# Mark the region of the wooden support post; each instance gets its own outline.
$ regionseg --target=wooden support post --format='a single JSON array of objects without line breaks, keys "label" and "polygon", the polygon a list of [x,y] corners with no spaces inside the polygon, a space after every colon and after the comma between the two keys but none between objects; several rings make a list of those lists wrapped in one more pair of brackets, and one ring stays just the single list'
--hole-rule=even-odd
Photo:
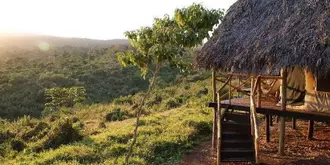
[{"label": "wooden support post", "polygon": [[266,124],[265,122],[266,128],[266,141],[267,143],[270,142],[270,115],[267,115],[266,113]]},{"label": "wooden support post", "polygon": [[270,119],[269,123],[270,121],[269,125],[272,126],[273,126],[273,117],[274,116],[270,115]]},{"label": "wooden support post", "polygon": [[[254,96],[253,91],[254,93],[253,88],[254,90],[255,78],[253,77],[251,77],[251,88],[250,92],[251,90],[250,95],[250,107],[251,105],[250,109],[253,105],[252,106],[252,101],[254,98],[253,99]],[[250,113],[251,128],[251,135],[253,135],[254,129],[252,122],[252,117],[251,108],[249,113]]]},{"label": "wooden support post", "polygon": [[[242,78],[238,77],[238,85],[240,88],[241,84],[241,79]],[[238,91],[237,90],[237,94],[239,98],[241,97],[241,93]]]},{"label": "wooden support post", "polygon": [[231,88],[232,84],[232,79],[230,76],[229,85],[229,103],[231,106],[232,92],[232,86]]},{"label": "wooden support post", "polygon": [[314,120],[310,120],[309,122],[308,133],[308,140],[312,140],[313,139],[314,125]]},{"label": "wooden support post", "polygon": [[[217,143],[216,144],[217,138],[217,113],[218,109],[216,108],[214,108],[213,124],[213,128],[212,143],[212,148],[215,149],[216,149]],[[217,102],[216,80],[216,73],[214,69],[213,68],[212,75],[212,81],[213,97],[213,102]]]},{"label": "wooden support post", "polygon": [[218,127],[217,132],[217,165],[220,165],[221,163],[221,133],[222,135],[221,128],[221,102],[220,93],[217,93],[218,110],[217,117],[217,129]]},{"label": "wooden support post", "polygon": [[[282,111],[286,111],[287,93],[287,69],[285,68],[284,67],[281,71],[282,82],[281,91],[281,109]],[[279,126],[280,131],[279,144],[279,153],[282,157],[284,154],[284,149],[285,143],[284,145],[285,135],[285,119],[284,117],[280,117],[280,122]]]},{"label": "wooden support post", "polygon": [[296,118],[292,118],[292,127],[295,131],[296,129]]},{"label": "wooden support post", "polygon": [[260,108],[261,106],[261,97],[262,93],[261,88],[261,81],[259,81],[257,85],[257,107]]}]

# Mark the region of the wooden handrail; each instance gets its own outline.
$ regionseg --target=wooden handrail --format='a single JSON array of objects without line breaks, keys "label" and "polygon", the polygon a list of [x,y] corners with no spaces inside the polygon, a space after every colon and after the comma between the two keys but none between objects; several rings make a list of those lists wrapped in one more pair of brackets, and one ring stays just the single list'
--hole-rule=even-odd
[{"label": "wooden handrail", "polygon": [[219,93],[224,89],[227,84],[228,86],[229,81],[231,80],[232,76],[229,76],[225,83],[224,82],[223,86],[216,92]]},{"label": "wooden handrail", "polygon": [[[238,87],[237,87],[233,85],[229,85],[238,92],[241,92],[248,96],[250,96],[248,93],[248,92],[243,91],[241,88],[246,85],[247,85],[249,81],[248,82],[249,79],[245,81],[241,84],[240,83]],[[227,83],[224,81],[219,79],[215,79],[218,81],[222,83]]]},{"label": "wooden handrail", "polygon": [[259,76],[258,75],[257,80],[253,85],[253,89],[251,93],[252,93],[250,97],[251,99],[251,112],[250,110],[251,117],[251,125],[253,129],[252,136],[253,134],[254,140],[255,154],[255,158],[257,165],[259,162],[259,133],[257,123],[257,119],[256,104],[254,96],[257,90],[258,85],[260,85],[259,80],[260,82],[261,77]]},{"label": "wooden handrail", "polygon": [[266,79],[282,79],[282,77],[280,76],[264,75],[250,74],[240,74],[230,73],[232,74],[227,74],[229,75],[239,77],[260,77]]}]

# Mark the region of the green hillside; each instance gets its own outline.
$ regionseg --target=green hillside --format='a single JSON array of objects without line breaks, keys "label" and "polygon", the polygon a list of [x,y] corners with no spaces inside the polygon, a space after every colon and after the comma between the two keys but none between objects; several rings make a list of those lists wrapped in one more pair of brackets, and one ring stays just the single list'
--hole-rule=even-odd
[{"label": "green hillside", "polygon": [[[87,97],[86,104],[107,103],[120,96],[131,95],[144,90],[147,88],[148,77],[145,79],[141,78],[139,70],[133,67],[124,68],[118,63],[116,53],[130,49],[129,45],[114,45],[107,48],[61,47],[47,51],[42,51],[39,49],[32,50],[20,49],[7,50],[21,57],[11,56],[11,53],[6,52],[7,58],[0,60],[0,118],[14,119],[20,116],[26,115],[30,115],[34,117],[40,117],[46,101],[44,95],[45,89],[57,87],[63,87],[82,86],[86,88],[87,92]],[[181,75],[178,70],[171,69],[167,67],[162,70],[160,77],[160,85],[165,86],[172,83],[174,79],[177,75]]]},{"label": "green hillside", "polygon": [[[132,130],[135,123],[133,117],[135,113],[133,109],[135,103],[141,99],[140,93],[137,94],[121,97],[108,104],[84,105],[72,108],[63,108],[57,113],[38,119],[25,116],[16,121],[11,122],[6,120],[0,120],[0,143],[2,143],[0,149],[0,161],[3,164],[123,164],[124,157],[133,134]],[[207,137],[211,131],[211,110],[203,105],[206,101],[210,99],[210,84],[208,80],[209,75],[204,73],[196,73],[186,76],[177,76],[174,81],[176,85],[163,88],[158,87],[147,102],[147,107],[143,114],[138,141],[137,147],[133,154],[133,159],[131,159],[131,164],[175,164],[180,160],[184,153],[188,152],[194,146]]]}]

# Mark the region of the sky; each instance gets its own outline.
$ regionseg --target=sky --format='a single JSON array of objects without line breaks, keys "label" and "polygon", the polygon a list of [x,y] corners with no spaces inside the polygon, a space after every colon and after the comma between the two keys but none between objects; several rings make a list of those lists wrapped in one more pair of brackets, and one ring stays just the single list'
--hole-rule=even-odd
[{"label": "sky", "polygon": [[123,34],[125,31],[137,29],[142,26],[151,26],[154,17],[161,17],[165,14],[169,14],[173,13],[175,9],[187,6],[193,3],[201,3],[210,9],[227,9],[237,0],[0,0],[0,32],[11,33],[28,33],[66,37],[73,37],[99,39],[116,39],[125,38]]}]

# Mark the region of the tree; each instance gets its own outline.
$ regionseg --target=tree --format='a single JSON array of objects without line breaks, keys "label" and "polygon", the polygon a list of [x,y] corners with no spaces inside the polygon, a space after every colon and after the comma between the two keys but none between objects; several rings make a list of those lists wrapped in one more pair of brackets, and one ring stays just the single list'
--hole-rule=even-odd
[{"label": "tree", "polygon": [[64,107],[72,107],[76,104],[78,103],[82,103],[86,98],[86,89],[83,87],[73,87],[69,88],[55,88],[47,89],[45,92],[45,94],[49,102],[45,104],[45,107],[51,110],[52,111],[57,111],[59,108]]},{"label": "tree", "polygon": [[173,17],[166,15],[162,18],[155,18],[152,27],[143,27],[134,31],[124,32],[134,50],[118,53],[118,59],[124,67],[131,65],[138,67],[141,71],[141,75],[145,78],[148,73],[153,74],[149,84],[149,88],[142,99],[136,110],[136,122],[134,132],[133,140],[129,148],[129,150],[124,163],[128,164],[138,135],[138,130],[141,113],[146,101],[155,85],[158,74],[162,67],[169,64],[172,67],[178,68],[182,71],[186,71],[190,68],[191,64],[184,60],[184,55],[189,54],[189,51],[197,46],[202,44],[203,40],[210,37],[209,32],[213,30],[213,28],[222,18],[225,13],[221,10],[208,10],[200,4],[193,4],[186,8],[176,9]]}]

